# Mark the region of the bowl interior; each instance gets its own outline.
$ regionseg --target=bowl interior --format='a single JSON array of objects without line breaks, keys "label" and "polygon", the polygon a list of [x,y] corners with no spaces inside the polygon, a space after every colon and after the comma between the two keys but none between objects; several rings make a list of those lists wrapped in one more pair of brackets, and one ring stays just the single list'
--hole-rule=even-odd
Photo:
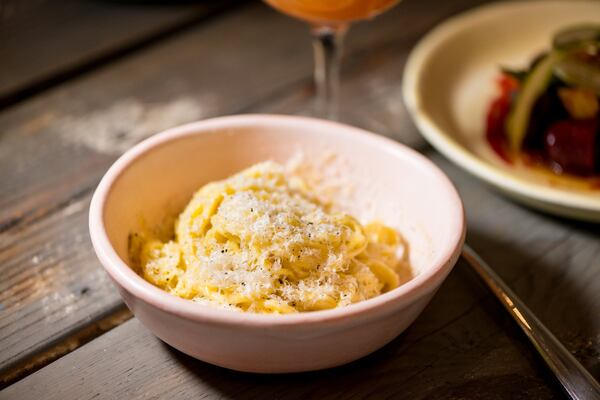
[{"label": "bowl interior", "polygon": [[222,179],[257,162],[271,160],[283,163],[302,155],[304,165],[317,169],[327,185],[319,188],[337,198],[342,208],[356,216],[363,222],[378,219],[398,229],[410,243],[410,253],[413,270],[417,274],[448,257],[455,250],[462,232],[462,207],[456,192],[445,176],[427,160],[415,152],[388,140],[339,124],[303,118],[284,117],[245,116],[217,119],[191,124],[152,137],[124,155],[108,174],[114,180],[106,198],[103,214],[104,223],[109,240],[121,259],[128,263],[128,234],[160,227],[171,231],[174,218],[184,207],[195,190],[207,182]]},{"label": "bowl interior", "polygon": [[486,115],[490,103],[497,94],[496,81],[501,66],[516,68],[526,68],[534,57],[551,46],[552,37],[560,29],[574,24],[590,22],[600,22],[600,3],[591,1],[539,1],[535,2],[509,2],[485,6],[450,20],[431,33],[419,47],[424,57],[420,59],[421,69],[415,90],[418,94],[420,112],[432,121],[442,135],[447,135],[463,152],[467,152],[505,172],[510,173],[511,177],[531,185],[544,185],[565,193],[578,193],[587,197],[600,197],[600,192],[590,192],[585,185],[578,185],[529,168],[508,165],[491,150],[484,137]]}]

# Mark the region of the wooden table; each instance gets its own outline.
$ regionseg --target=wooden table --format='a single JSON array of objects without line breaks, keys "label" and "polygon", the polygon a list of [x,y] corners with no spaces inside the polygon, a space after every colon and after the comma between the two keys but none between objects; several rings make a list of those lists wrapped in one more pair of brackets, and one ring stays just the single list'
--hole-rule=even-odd
[{"label": "wooden table", "polygon": [[[307,27],[258,3],[211,1],[175,4],[66,0],[61,2],[8,0],[0,6],[0,286],[0,347],[1,399],[182,398],[421,398],[544,399],[562,397],[561,390],[519,330],[466,266],[459,263],[425,311],[409,329],[385,348],[350,365],[321,372],[280,376],[244,374],[221,369],[190,358],[160,342],[129,314],[93,253],[88,235],[87,216],[90,197],[102,174],[123,150],[150,134],[187,121],[218,115],[253,112],[307,114],[313,93],[311,77],[312,61]],[[483,256],[589,370],[600,378],[600,227],[545,215],[513,203],[445,160],[425,143],[408,117],[400,97],[403,66],[414,43],[434,25],[449,16],[476,5],[477,0],[447,2],[407,0],[372,23],[357,24],[349,35],[343,72],[344,120],[403,142],[428,156],[452,178],[464,199],[468,220],[468,242]]]}]

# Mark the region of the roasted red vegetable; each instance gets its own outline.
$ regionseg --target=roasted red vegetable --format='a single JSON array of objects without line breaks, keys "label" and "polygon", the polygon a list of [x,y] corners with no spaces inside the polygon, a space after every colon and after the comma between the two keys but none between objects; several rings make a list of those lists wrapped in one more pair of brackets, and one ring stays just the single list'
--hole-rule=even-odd
[{"label": "roasted red vegetable", "polygon": [[503,68],[497,82],[499,94],[490,104],[486,120],[486,138],[491,148],[505,161],[521,160],[525,165],[545,165],[558,174],[569,174],[596,179],[600,177],[600,24],[588,24],[564,29],[555,35],[552,49],[538,55],[530,66],[522,70]]},{"label": "roasted red vegetable", "polygon": [[548,160],[551,161],[554,170],[559,173],[566,172],[586,176],[593,175],[596,171],[598,156],[598,118],[584,120],[564,120],[553,123],[547,131],[545,138],[545,150]]},{"label": "roasted red vegetable", "polygon": [[487,115],[486,124],[486,133],[487,139],[494,151],[503,158],[507,162],[511,161],[506,142],[505,122],[510,110],[512,99],[519,86],[519,82],[514,78],[508,75],[504,74],[498,79],[497,84],[500,90],[500,94],[491,104]]}]

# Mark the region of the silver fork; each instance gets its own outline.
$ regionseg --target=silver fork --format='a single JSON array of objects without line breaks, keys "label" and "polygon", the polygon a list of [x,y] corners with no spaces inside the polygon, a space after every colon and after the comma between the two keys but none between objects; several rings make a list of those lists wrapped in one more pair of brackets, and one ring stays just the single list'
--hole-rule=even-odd
[{"label": "silver fork", "polygon": [[600,400],[600,386],[594,378],[573,356],[507,285],[485,262],[472,248],[465,244],[462,253],[463,258],[487,285],[518,324],[555,375],[571,399],[584,400]]}]

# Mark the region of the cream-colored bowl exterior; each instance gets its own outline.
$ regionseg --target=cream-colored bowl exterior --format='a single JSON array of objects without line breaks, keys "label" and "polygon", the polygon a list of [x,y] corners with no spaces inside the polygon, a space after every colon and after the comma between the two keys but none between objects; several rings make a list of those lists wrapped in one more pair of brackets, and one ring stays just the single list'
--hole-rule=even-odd
[{"label": "cream-colored bowl exterior", "polygon": [[[93,244],[100,261],[117,286],[125,302],[139,320],[159,338],[183,352],[206,362],[241,371],[272,373],[308,371],[341,365],[366,355],[388,343],[409,326],[424,308],[455,264],[463,243],[465,231],[462,203],[452,184],[438,168],[421,155],[395,142],[355,128],[322,120],[285,116],[245,115],[219,118],[193,123],[158,134],[129,150],[109,169],[95,192],[90,209],[90,231]],[[218,309],[175,297],[151,285],[136,274],[128,265],[127,245],[128,235],[144,228],[167,224],[184,207],[194,190],[209,181],[223,178],[249,165],[268,159],[283,162],[301,153],[315,163],[334,154],[334,174],[347,188],[344,208],[363,219],[378,218],[400,230],[411,245],[411,259],[416,275],[411,281],[394,290],[372,299],[338,309],[289,315],[261,315]]]},{"label": "cream-colored bowl exterior", "polygon": [[121,290],[122,296],[128,306],[139,320],[160,339],[175,348],[191,356],[211,364],[239,371],[259,373],[285,373],[318,370],[341,365],[356,360],[377,350],[393,340],[413,322],[430,300],[434,293],[430,292],[406,305],[399,306],[384,313],[373,312],[369,315],[363,314],[353,318],[342,319],[333,323],[323,323],[263,326],[248,326],[205,322],[201,323],[192,319],[184,318],[151,305],[129,293]]}]

